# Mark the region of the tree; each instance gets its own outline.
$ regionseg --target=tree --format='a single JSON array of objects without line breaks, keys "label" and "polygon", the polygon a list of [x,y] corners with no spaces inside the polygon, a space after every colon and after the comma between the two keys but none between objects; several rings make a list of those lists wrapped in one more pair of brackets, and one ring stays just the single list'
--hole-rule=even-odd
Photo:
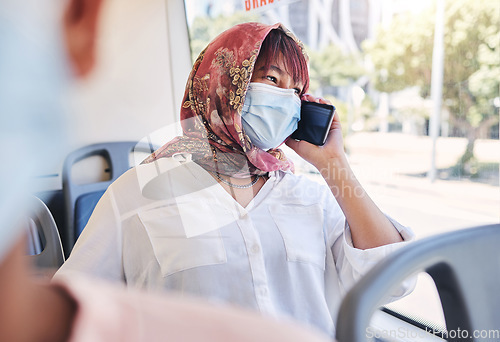
[{"label": "tree", "polygon": [[[498,122],[499,118],[492,100],[499,95],[500,85],[500,2],[489,0],[456,0],[447,2],[445,13],[444,35],[444,49],[445,53],[443,91],[443,104],[450,111],[450,123],[461,131],[468,140],[467,148],[459,162],[464,165],[472,159],[475,141],[481,132]],[[380,31],[374,41],[365,43],[364,49],[369,55],[373,63],[375,71],[373,82],[376,89],[385,92],[392,92],[413,86],[419,86],[422,98],[429,97],[430,93],[434,20],[435,18],[432,8],[416,16],[409,13],[396,16],[388,28]]]},{"label": "tree", "polygon": [[310,51],[308,48],[308,53],[310,57],[310,69],[311,89],[320,91],[325,88],[331,86],[339,87],[344,86],[349,86],[366,73],[359,56],[353,55],[348,55],[342,52],[342,49],[336,45],[331,44],[318,51]]},{"label": "tree", "polygon": [[[349,125],[354,121],[358,119],[364,121],[367,111],[371,112],[373,109],[369,101],[364,101],[361,108],[353,109],[353,104],[349,102],[349,92],[359,81],[363,79],[366,72],[359,54],[355,53],[351,54],[346,54],[341,46],[331,44],[317,51],[311,51],[307,48],[310,59],[309,65],[310,79],[310,92],[318,96],[321,96],[331,100],[336,107],[341,119],[345,135],[350,130]],[[333,87],[344,92],[334,97],[332,93]]]},{"label": "tree", "polygon": [[208,44],[212,40],[219,34],[237,24],[252,21],[259,21],[259,17],[255,15],[250,15],[243,12],[238,12],[230,16],[220,15],[215,18],[209,17],[196,17],[189,28],[191,52],[193,62],[195,61],[199,54]]}]

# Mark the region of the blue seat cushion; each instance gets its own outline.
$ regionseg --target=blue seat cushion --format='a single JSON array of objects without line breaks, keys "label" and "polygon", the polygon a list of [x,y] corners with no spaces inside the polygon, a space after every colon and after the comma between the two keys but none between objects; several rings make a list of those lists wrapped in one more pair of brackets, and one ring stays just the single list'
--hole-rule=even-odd
[{"label": "blue seat cushion", "polygon": [[86,194],[83,195],[78,198],[75,205],[75,214],[74,218],[75,222],[75,237],[78,237],[81,233],[86,225],[96,205],[106,190],[101,190],[103,191],[99,191]]}]

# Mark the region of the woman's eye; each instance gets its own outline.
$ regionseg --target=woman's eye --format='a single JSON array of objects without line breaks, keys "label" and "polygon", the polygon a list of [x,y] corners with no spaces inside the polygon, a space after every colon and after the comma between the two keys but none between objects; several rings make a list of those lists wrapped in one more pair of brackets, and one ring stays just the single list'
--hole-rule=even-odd
[{"label": "woman's eye", "polygon": [[266,79],[270,80],[272,82],[277,84],[277,78],[273,76],[268,75],[267,77],[266,75]]}]

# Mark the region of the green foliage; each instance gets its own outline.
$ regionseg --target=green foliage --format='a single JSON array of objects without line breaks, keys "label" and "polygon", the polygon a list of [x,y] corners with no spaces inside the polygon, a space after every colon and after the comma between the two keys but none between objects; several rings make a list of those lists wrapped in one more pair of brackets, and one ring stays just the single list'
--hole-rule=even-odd
[{"label": "green foliage", "polygon": [[425,98],[428,93],[430,85],[432,57],[433,27],[432,15],[427,13],[419,18],[414,17],[411,13],[404,13],[394,18],[390,26],[386,29],[379,30],[376,41],[365,41],[362,48],[368,55],[375,68],[374,76],[372,75],[373,83],[376,89],[382,92],[392,92],[402,90],[410,86],[419,86]]},{"label": "green foliage", "polygon": [[350,55],[344,55],[339,47],[334,45],[330,45],[319,51],[311,51],[308,48],[308,52],[310,59],[310,85],[311,91],[315,91],[321,88],[332,86],[346,86],[352,83],[357,79],[362,76],[365,72],[359,57]]},{"label": "green foliage", "polygon": [[194,63],[199,54],[208,44],[212,40],[219,34],[237,24],[246,22],[259,21],[259,17],[255,15],[250,15],[243,12],[238,12],[230,16],[221,15],[215,18],[207,17],[196,17],[189,28],[192,62]]},{"label": "green foliage", "polygon": [[[491,100],[499,94],[500,70],[500,2],[487,0],[457,0],[447,2],[444,21],[444,49],[445,50],[443,100],[452,115],[452,122],[466,130],[477,128],[483,123],[492,125],[491,118],[495,116],[495,110]],[[373,78],[376,89],[386,92],[398,91],[411,86],[419,86],[422,97],[428,97],[430,93],[434,23],[435,17],[433,8],[416,16],[409,13],[396,17],[388,28],[380,31],[375,41],[365,43],[364,49],[369,55],[376,70]]]}]

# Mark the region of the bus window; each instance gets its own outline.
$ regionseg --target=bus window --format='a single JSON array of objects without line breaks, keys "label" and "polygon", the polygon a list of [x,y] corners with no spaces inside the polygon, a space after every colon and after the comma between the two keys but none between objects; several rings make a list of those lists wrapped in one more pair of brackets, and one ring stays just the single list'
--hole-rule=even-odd
[{"label": "bus window", "polygon": [[[378,1],[356,0],[348,1],[314,0],[249,1],[239,0],[215,1],[185,0],[192,56],[193,61],[204,46],[220,32],[240,22],[257,21],[269,24],[281,22],[303,41],[310,57],[311,93],[328,99],[337,107],[343,126],[346,152],[359,180],[382,210],[413,229],[418,238],[475,225],[498,223],[500,219],[499,163],[500,55],[500,3],[495,1],[430,1],[409,2],[396,0]],[[411,296],[389,305],[391,309],[420,317],[438,326],[444,326],[442,313],[435,314],[434,306],[440,306],[432,282],[424,276],[419,276],[417,288]],[[294,160],[297,172],[321,182],[322,176],[285,146],[286,155]]]}]

